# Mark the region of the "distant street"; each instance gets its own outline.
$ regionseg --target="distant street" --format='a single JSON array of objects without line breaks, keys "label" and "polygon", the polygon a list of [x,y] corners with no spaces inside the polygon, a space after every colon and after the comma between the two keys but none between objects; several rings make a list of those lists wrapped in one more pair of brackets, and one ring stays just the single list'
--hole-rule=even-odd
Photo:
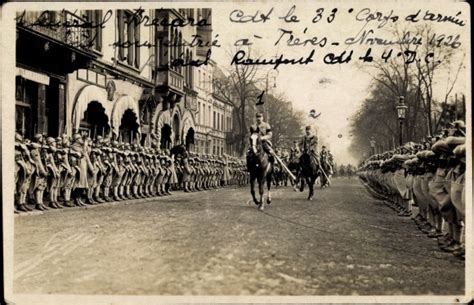
[{"label": "distant street", "polygon": [[290,187],[273,190],[273,202],[263,213],[247,203],[250,199],[249,188],[233,188],[194,193],[177,192],[170,196],[153,201],[110,204],[85,209],[79,208],[48,212],[38,215],[15,216],[14,293],[23,293],[191,295],[311,295],[464,294],[464,262],[439,250],[436,241],[421,233],[410,218],[401,218],[381,202],[370,197],[357,179],[338,178],[329,189],[317,189],[314,201],[306,201],[307,193],[294,192]]}]

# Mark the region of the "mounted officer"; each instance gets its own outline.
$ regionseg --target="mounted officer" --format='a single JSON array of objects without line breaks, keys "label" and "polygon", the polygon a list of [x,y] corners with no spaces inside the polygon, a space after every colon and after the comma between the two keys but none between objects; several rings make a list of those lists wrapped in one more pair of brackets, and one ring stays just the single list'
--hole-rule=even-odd
[{"label": "mounted officer", "polygon": [[302,153],[307,153],[311,155],[317,159],[318,160],[317,148],[318,140],[317,136],[313,134],[311,130],[311,126],[306,126],[305,130],[305,134],[302,139],[301,142],[301,149]]},{"label": "mounted officer", "polygon": [[272,139],[272,132],[270,124],[267,123],[263,121],[263,114],[261,113],[257,113],[256,116],[256,123],[251,126],[250,129],[250,134],[257,133],[260,135],[262,142],[262,146],[264,150],[268,155],[269,153],[269,161],[274,164],[274,158],[273,156],[274,152],[272,146],[271,137]]}]

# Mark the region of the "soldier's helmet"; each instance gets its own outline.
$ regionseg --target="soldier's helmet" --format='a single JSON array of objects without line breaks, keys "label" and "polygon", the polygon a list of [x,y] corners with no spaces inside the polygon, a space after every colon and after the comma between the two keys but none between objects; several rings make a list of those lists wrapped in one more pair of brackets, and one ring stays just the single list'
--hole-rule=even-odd
[{"label": "soldier's helmet", "polygon": [[74,140],[72,141],[77,141],[82,138],[80,134],[79,133],[75,133],[72,138]]},{"label": "soldier's helmet", "polygon": [[20,142],[24,141],[23,140],[23,139],[22,135],[17,132],[16,134],[15,132],[15,141]]},{"label": "soldier's helmet", "polygon": [[43,135],[38,133],[39,134],[35,134],[34,138],[36,142],[38,142],[42,140],[43,139]]},{"label": "soldier's helmet", "polygon": [[47,145],[51,145],[50,146],[55,144],[56,142],[56,140],[52,137],[48,137],[46,140]]},{"label": "soldier's helmet", "polygon": [[451,123],[450,124],[456,129],[460,130],[464,130],[466,128],[465,123],[465,122],[461,120],[457,120]]}]

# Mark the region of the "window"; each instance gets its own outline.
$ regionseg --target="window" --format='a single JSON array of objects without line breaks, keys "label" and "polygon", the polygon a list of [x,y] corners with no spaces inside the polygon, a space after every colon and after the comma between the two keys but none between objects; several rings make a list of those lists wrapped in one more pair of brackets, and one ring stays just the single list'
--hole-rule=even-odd
[{"label": "window", "polygon": [[198,111],[196,117],[197,115],[197,121],[200,125],[201,121],[201,117],[200,113],[201,107],[201,102],[198,102]]},{"label": "window", "polygon": [[102,29],[100,26],[96,26],[102,22],[102,11],[100,10],[87,10],[85,16],[86,14],[87,21],[88,21],[94,26],[91,28],[87,28],[88,34],[87,34],[89,42],[93,43],[92,48],[100,53],[102,49]]},{"label": "window", "polygon": [[204,103],[202,105],[202,110],[201,108],[202,114],[203,114],[202,119],[200,123],[203,125],[205,124],[206,120],[206,114],[205,110],[206,111]]},{"label": "window", "polygon": [[216,113],[217,112],[213,111],[213,125],[212,123],[214,130],[216,127]]},{"label": "window", "polygon": [[211,116],[210,118],[211,112],[211,106],[208,106],[208,115],[209,113],[208,118],[207,126],[211,127]]},{"label": "window", "polygon": [[126,63],[130,66],[134,66],[136,68],[140,68],[140,49],[139,45],[140,35],[140,29],[137,18],[134,18],[131,12],[124,10],[118,10],[117,13],[118,22],[119,40],[120,45],[119,48],[119,60]]}]

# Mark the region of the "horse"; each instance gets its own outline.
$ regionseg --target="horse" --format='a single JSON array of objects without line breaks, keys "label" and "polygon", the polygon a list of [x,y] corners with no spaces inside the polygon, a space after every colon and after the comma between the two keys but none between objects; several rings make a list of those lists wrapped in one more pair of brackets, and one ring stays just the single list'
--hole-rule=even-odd
[{"label": "horse", "polygon": [[331,183],[330,178],[331,173],[332,171],[331,166],[328,161],[327,158],[328,157],[322,156],[320,161],[321,171],[321,172],[324,171],[321,176],[320,178],[321,184],[321,188],[329,187]]},{"label": "horse", "polygon": [[[268,191],[267,200],[267,204],[271,204],[271,195],[270,191],[273,171],[273,167],[268,155],[263,148],[262,139],[258,133],[252,133],[250,137],[250,148],[247,157],[247,168],[250,174],[250,184],[252,197],[254,202],[262,212],[264,209],[264,204],[263,200],[264,192],[264,183],[266,182]],[[258,182],[260,199],[257,200],[255,192],[255,179]]]},{"label": "horse", "polygon": [[[299,154],[295,151],[291,151],[289,156],[288,159],[287,166],[293,175],[299,179],[300,167],[300,163]],[[290,181],[292,185],[295,189],[296,192],[297,190],[296,188],[299,181],[294,181],[291,179]]]},{"label": "horse", "polygon": [[317,178],[321,175],[320,166],[317,157],[310,153],[304,152],[300,158],[300,171],[301,169],[300,176],[303,178],[301,182],[300,191],[302,192],[304,189],[304,180],[308,184],[309,190],[308,200],[312,200],[314,193],[314,185]]}]

